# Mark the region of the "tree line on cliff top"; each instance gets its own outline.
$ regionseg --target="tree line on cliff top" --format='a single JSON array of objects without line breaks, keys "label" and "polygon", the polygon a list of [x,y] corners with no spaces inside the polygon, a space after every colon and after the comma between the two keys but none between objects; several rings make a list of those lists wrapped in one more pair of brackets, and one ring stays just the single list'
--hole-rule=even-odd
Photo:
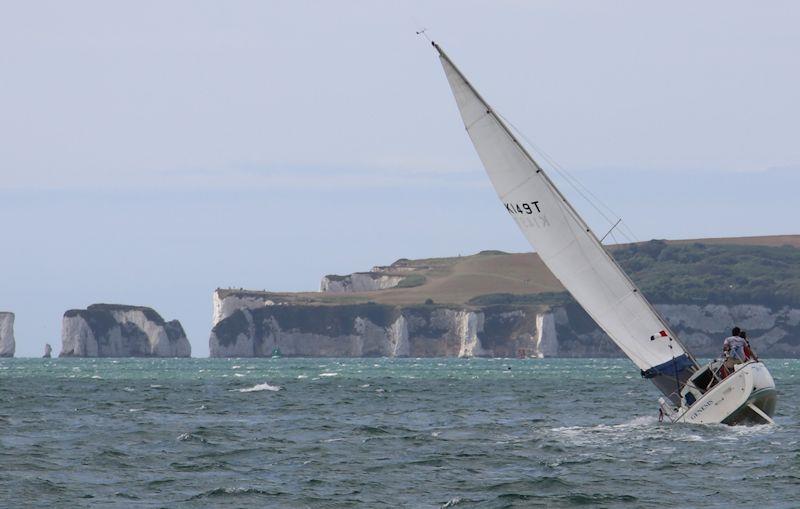
[{"label": "tree line on cliff top", "polygon": [[[707,304],[761,304],[773,307],[800,305],[800,249],[790,246],[725,245],[696,243],[674,244],[661,240],[628,245],[612,249],[613,256],[651,302],[660,303]],[[482,295],[471,300],[472,305],[512,304],[517,305],[564,304],[572,300],[565,292],[521,295],[503,294]]]},{"label": "tree line on cliff top", "polygon": [[680,244],[669,244],[664,241],[655,240],[619,248],[613,252],[614,256],[651,301],[662,303],[715,303],[726,304],[755,303],[773,306],[800,305],[800,249],[789,246],[708,245],[702,243]]}]

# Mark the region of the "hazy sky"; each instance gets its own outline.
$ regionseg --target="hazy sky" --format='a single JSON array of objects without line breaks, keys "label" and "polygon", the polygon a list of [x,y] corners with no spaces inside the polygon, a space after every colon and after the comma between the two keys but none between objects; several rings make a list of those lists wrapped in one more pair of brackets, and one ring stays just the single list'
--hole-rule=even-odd
[{"label": "hazy sky", "polygon": [[[496,199],[463,128],[435,52],[414,31],[425,26],[490,103],[625,219],[639,239],[799,233],[797,191],[800,187],[799,98],[800,4],[793,2],[496,1],[476,2],[200,2],[179,2],[0,2],[0,310],[16,311],[17,356],[40,355],[46,341],[60,351],[60,320],[64,310],[103,301],[154,306],[166,319],[181,319],[197,356],[208,355],[212,290],[218,286],[276,290],[315,290],[322,274],[353,272],[400,258],[474,253],[482,249],[528,250],[527,244]],[[586,203],[575,201],[598,231],[606,228]]]}]

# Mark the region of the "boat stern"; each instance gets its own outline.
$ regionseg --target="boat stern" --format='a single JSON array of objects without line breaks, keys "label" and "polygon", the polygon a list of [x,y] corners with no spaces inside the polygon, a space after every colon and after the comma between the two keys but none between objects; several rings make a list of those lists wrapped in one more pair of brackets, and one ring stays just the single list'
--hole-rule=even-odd
[{"label": "boat stern", "polygon": [[722,423],[730,425],[773,423],[771,418],[774,414],[777,401],[777,394],[774,381],[769,371],[763,363],[752,361],[736,366],[733,373],[709,389],[690,406],[682,408],[679,416],[675,421],[696,424],[707,424]]},{"label": "boat stern", "polygon": [[772,423],[771,419],[775,412],[777,401],[777,393],[772,375],[763,363],[756,362],[745,366],[749,369],[752,379],[752,391],[746,402],[722,422],[731,425],[752,425]]}]

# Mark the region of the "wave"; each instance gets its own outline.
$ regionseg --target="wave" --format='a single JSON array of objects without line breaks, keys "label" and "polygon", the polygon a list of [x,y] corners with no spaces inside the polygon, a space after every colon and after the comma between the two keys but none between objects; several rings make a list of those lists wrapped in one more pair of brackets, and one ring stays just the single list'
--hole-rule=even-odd
[{"label": "wave", "polygon": [[280,386],[274,386],[267,383],[261,383],[263,384],[258,384],[252,387],[237,389],[232,390],[234,391],[243,392],[241,393],[252,392],[269,391],[276,392],[282,389]]},{"label": "wave", "polygon": [[233,488],[218,488],[209,490],[190,497],[187,501],[196,500],[206,498],[228,497],[237,496],[271,496],[282,495],[285,493],[281,491],[272,491],[255,488],[235,487]]},{"label": "wave", "polygon": [[444,509],[456,506],[464,503],[469,504],[478,502],[477,500],[465,499],[461,497],[457,496],[452,498],[442,505],[441,504],[441,509]]},{"label": "wave", "polygon": [[177,438],[177,440],[182,442],[189,441],[194,441],[202,443],[207,443],[207,440],[201,436],[193,433],[181,433]]}]

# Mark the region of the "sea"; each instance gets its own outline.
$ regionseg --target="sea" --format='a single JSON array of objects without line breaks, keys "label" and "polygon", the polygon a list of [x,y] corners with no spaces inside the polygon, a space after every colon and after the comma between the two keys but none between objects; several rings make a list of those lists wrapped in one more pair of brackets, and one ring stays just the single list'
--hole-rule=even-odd
[{"label": "sea", "polygon": [[675,425],[658,422],[657,390],[625,359],[267,359],[0,359],[0,507],[145,507],[330,508],[373,507],[447,508],[564,507],[699,507],[800,507],[800,360],[766,360],[780,390],[775,424],[746,427]]}]

